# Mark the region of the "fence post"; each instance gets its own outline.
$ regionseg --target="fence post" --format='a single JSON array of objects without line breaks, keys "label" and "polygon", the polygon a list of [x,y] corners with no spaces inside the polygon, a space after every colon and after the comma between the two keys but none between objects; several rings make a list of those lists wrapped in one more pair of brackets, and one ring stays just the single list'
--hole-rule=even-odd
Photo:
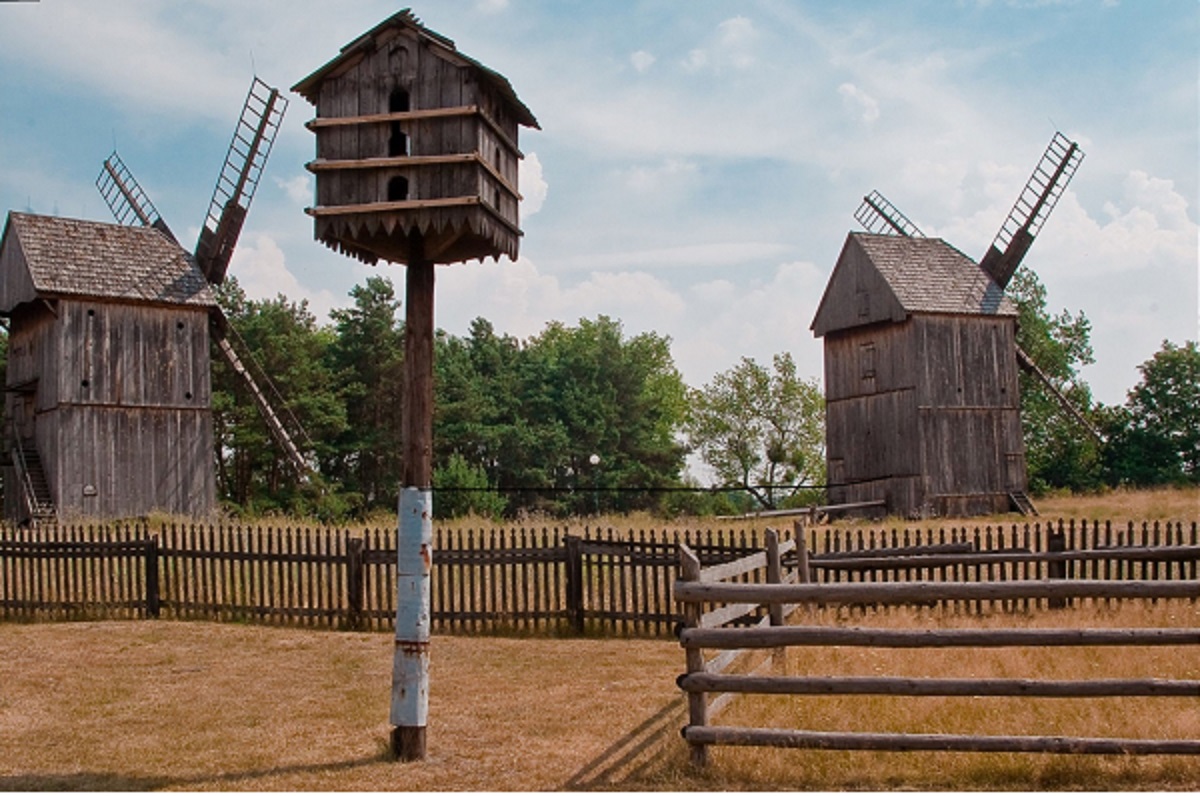
[{"label": "fence post", "polygon": [[347,620],[349,628],[355,630],[362,629],[363,620],[364,588],[364,538],[347,537],[346,542],[346,558],[347,572],[346,576],[347,590],[348,616]]},{"label": "fence post", "polygon": [[[764,534],[767,557],[767,583],[777,585],[783,583],[782,572],[782,564],[779,549],[779,533],[773,529],[767,529]],[[787,675],[788,671],[788,656],[786,647],[778,647],[772,650],[772,662],[777,672]],[[785,612],[783,603],[772,603],[768,605],[769,622],[771,626],[783,626]]]},{"label": "fence post", "polygon": [[[688,692],[689,720],[688,727],[706,727],[708,720],[708,695],[704,692]],[[684,543],[679,543],[680,581],[699,581],[701,569],[699,560],[690,548]],[[688,674],[703,674],[706,670],[702,648],[688,647],[686,651],[686,668]],[[703,607],[699,602],[688,602],[683,604],[684,628],[699,628]],[[707,744],[689,742],[691,763],[697,767],[705,767],[708,762]]]},{"label": "fence post", "polygon": [[578,635],[584,633],[583,580],[583,564],[582,537],[567,534],[565,538],[566,550],[566,583],[567,615],[571,630]]},{"label": "fence post", "polygon": [[159,550],[157,533],[146,537],[146,542],[144,558],[145,576],[145,608],[148,618],[156,618],[160,616],[161,605],[159,575]]},{"label": "fence post", "polygon": [[[1047,538],[1047,551],[1051,553],[1061,553],[1067,551],[1066,536],[1061,528],[1057,531],[1051,530]],[[1063,560],[1048,561],[1048,578],[1053,579],[1065,579],[1067,571],[1067,562]],[[1067,603],[1065,598],[1049,598],[1048,603],[1049,608],[1065,608]]]},{"label": "fence post", "polygon": [[811,579],[809,556],[806,539],[806,529],[803,522],[797,521],[794,524],[794,536],[796,544],[797,568],[797,574],[800,583],[809,583]]}]

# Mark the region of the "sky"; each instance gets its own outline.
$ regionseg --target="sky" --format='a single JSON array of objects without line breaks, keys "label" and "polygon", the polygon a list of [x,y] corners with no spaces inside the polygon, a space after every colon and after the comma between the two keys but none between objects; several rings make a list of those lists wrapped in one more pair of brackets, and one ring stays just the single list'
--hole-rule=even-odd
[{"label": "sky", "polygon": [[[862,197],[877,189],[923,230],[980,260],[1056,130],[1079,143],[1086,157],[1025,260],[1046,287],[1049,312],[1087,315],[1096,362],[1080,372],[1099,402],[1119,405],[1161,343],[1197,340],[1200,142],[1200,5],[1194,0],[935,0],[831,2],[679,0],[411,0],[424,25],[454,40],[459,50],[505,75],[543,128],[521,132],[521,257],[438,267],[434,322],[452,335],[465,335],[472,318],[485,317],[501,333],[527,340],[555,320],[571,325],[603,314],[621,321],[627,336],[651,331],[670,338],[675,362],[689,386],[701,387],[746,356],[766,365],[778,353],[791,352],[803,377],[822,377],[822,346],[808,328]],[[386,275],[403,293],[403,266],[361,264],[317,244],[305,208],[313,203],[314,136],[302,126],[314,109],[289,88],[335,56],[341,47],[405,6],[378,0],[31,0],[0,3],[0,209],[111,221],[94,183],[104,160],[115,148],[185,246],[196,238],[252,76],[284,89],[291,103],[229,270],[252,298],[303,300],[322,323],[371,275]]]}]

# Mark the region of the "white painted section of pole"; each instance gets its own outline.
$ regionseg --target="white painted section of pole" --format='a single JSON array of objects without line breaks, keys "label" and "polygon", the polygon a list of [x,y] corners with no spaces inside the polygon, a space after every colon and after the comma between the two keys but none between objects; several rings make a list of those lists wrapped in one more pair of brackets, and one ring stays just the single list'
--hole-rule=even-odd
[{"label": "white painted section of pole", "polygon": [[399,503],[399,521],[397,551],[397,613],[390,721],[394,727],[426,727],[428,713],[428,679],[430,627],[430,580],[433,550],[432,529],[432,490],[406,486],[401,492]]}]

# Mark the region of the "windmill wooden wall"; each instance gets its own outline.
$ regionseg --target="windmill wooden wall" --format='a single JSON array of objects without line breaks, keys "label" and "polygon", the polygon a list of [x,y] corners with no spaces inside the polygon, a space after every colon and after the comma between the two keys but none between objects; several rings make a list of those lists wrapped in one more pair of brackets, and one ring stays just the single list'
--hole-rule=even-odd
[{"label": "windmill wooden wall", "polygon": [[504,77],[457,51],[452,41],[424,27],[408,12],[403,10],[345,46],[337,57],[297,84],[294,89],[316,106],[317,117],[307,124],[317,137],[317,158],[307,166],[316,176],[316,206],[310,209],[317,239],[337,250],[370,262],[380,258],[408,263],[408,234],[417,230],[424,236],[425,258],[441,264],[504,254],[516,260],[520,240],[518,176],[518,127],[538,125]]},{"label": "windmill wooden wall", "polygon": [[[129,517],[156,511],[195,516],[209,515],[215,505],[215,487],[208,318],[213,299],[198,269],[177,246],[156,230],[12,213],[0,245],[0,312],[9,317],[9,355],[6,388],[5,454],[10,454],[20,436],[33,443],[60,517]],[[22,521],[22,503],[11,459],[5,459],[5,517]]]},{"label": "windmill wooden wall", "polygon": [[1008,510],[1010,492],[1024,491],[1026,479],[1015,353],[1016,309],[974,262],[940,240],[852,233],[847,240],[813,322],[814,334],[824,338],[825,362],[827,478],[831,503],[885,500],[890,513],[902,516],[976,514]]}]

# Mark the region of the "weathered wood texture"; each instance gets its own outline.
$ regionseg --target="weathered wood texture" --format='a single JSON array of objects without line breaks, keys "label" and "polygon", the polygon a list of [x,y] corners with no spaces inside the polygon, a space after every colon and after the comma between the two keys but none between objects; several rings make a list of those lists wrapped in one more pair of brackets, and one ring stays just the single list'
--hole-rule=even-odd
[{"label": "weathered wood texture", "polygon": [[[6,433],[5,452],[17,445],[36,459],[60,518],[137,516],[159,511],[180,515],[207,516],[216,504],[211,399],[209,312],[215,304],[203,276],[177,245],[153,229],[11,213],[2,249],[0,310],[10,317],[5,409],[13,424]],[[12,521],[25,519],[18,478],[5,477],[5,516]]]},{"label": "weathered wood texture", "polygon": [[449,41],[424,29],[409,15],[400,14],[378,26],[327,66],[295,87],[316,105],[317,118],[308,125],[317,136],[317,159],[308,166],[316,175],[315,236],[331,247],[373,263],[376,258],[408,263],[408,234],[417,230],[426,237],[426,255],[436,264],[505,254],[515,260],[519,247],[518,130],[522,124],[537,124],[501,77],[458,53]]},{"label": "weathered wood texture", "polygon": [[[829,501],[837,504],[885,499],[888,512],[902,516],[954,516],[1007,511],[1010,492],[1025,491],[1027,479],[1020,417],[1014,315],[986,302],[954,308],[950,300],[937,296],[937,285],[913,286],[899,299],[892,279],[921,280],[927,275],[907,261],[886,279],[881,270],[894,263],[876,263],[863,244],[864,236],[848,238],[814,322],[814,331],[825,338],[826,437]],[[942,243],[929,240],[923,248],[938,244],[929,257],[957,256],[966,278],[976,266],[957,252],[946,256]]]},{"label": "weathered wood texture", "polygon": [[1135,755],[1200,755],[1200,741],[1044,736],[991,736],[939,734],[844,733],[777,729],[709,726],[704,727],[684,727],[683,736],[690,744],[710,744],[859,751],[946,751],[965,752]]},{"label": "weathered wood texture", "polygon": [[[1088,754],[1161,754],[1200,755],[1200,740],[928,734],[910,733],[841,732],[709,725],[711,716],[738,694],[948,697],[1092,698],[1097,697],[1200,697],[1200,680],[1102,679],[1083,681],[1057,681],[1005,678],[818,677],[766,676],[761,667],[747,675],[724,675],[730,662],[756,650],[795,647],[860,647],[892,649],[1100,646],[1142,647],[1200,645],[1200,630],[1193,628],[947,628],[906,630],[812,625],[779,626],[772,611],[771,625],[735,628],[722,624],[730,609],[756,603],[774,606],[797,602],[931,605],[941,600],[1040,600],[1048,597],[1065,605],[1064,597],[1123,599],[1166,598],[1200,599],[1200,580],[1190,580],[1131,583],[1094,581],[1027,581],[1011,583],[933,583],[813,584],[800,572],[797,583],[784,584],[776,569],[770,584],[728,584],[703,570],[689,547],[680,545],[680,577],[672,590],[688,617],[678,634],[686,655],[686,671],[676,681],[693,707],[682,735],[689,745],[693,765],[705,766],[710,744],[851,750],[1021,752]],[[1175,548],[1141,548],[1140,555],[1153,559],[1169,549],[1171,561],[1200,560],[1200,545]],[[765,555],[757,553],[707,572],[728,572],[764,564]],[[877,555],[876,560],[894,565],[919,556],[911,545],[901,555]],[[964,557],[962,552],[949,553],[942,543],[933,558]],[[834,556],[830,560],[843,565],[867,560],[864,554],[854,559]],[[808,569],[815,563],[806,555],[796,555],[793,563]],[[1054,550],[1065,551],[1065,533],[1053,535]],[[807,552],[807,540],[802,534],[796,541],[797,550]],[[1056,577],[1067,574],[1055,552]],[[706,662],[704,650],[723,651]]]},{"label": "weathered wood texture", "polygon": [[215,506],[209,353],[208,317],[204,309],[63,299],[56,303],[57,316],[42,304],[24,305],[11,338],[8,384],[37,384],[30,392],[10,391],[5,402],[9,417],[21,418],[18,432],[34,440],[61,518],[127,516],[154,512],[203,516]]},{"label": "weathered wood texture", "polygon": [[[62,619],[111,616],[125,618],[149,613],[148,605],[157,604],[162,617],[392,630],[396,614],[396,531],[375,530],[352,536],[347,531],[252,527],[171,526],[102,528],[0,529],[0,619]],[[553,529],[436,531],[431,593],[433,628],[445,632],[529,631],[668,636],[681,616],[669,593],[676,569],[678,540],[688,540],[709,566],[736,558],[763,545],[759,535],[717,531],[683,533],[587,531],[581,537]],[[125,592],[109,592],[116,572],[131,583]]]}]

